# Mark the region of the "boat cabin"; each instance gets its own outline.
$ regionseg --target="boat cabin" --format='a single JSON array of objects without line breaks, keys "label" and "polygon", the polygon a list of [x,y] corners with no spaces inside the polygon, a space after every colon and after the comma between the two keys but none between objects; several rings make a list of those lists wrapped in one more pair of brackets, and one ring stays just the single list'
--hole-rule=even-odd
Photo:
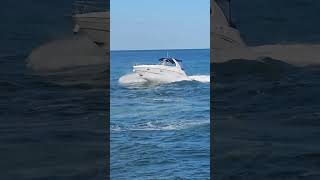
[{"label": "boat cabin", "polygon": [[160,58],[159,60],[161,65],[170,66],[176,66],[181,68],[182,69],[183,69],[182,64],[182,60],[177,59],[173,58]]}]

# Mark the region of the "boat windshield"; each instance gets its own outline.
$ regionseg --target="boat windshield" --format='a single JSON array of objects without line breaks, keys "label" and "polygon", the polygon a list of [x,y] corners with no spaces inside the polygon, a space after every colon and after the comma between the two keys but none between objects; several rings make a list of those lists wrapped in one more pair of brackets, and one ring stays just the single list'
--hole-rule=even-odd
[{"label": "boat windshield", "polygon": [[182,67],[181,61],[182,62],[181,60],[175,59],[176,60],[174,61],[173,58],[162,58],[160,59],[159,60],[161,65],[170,66],[176,66],[176,64],[175,61],[176,61],[178,62],[181,67]]},{"label": "boat windshield", "polygon": [[167,61],[163,61],[159,63],[162,65],[169,66],[176,66],[175,63],[172,63]]}]

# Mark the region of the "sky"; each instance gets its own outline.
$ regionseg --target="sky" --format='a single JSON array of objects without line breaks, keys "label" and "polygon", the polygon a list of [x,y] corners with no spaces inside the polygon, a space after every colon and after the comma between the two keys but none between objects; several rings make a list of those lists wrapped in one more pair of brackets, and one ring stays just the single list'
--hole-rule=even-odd
[{"label": "sky", "polygon": [[210,0],[110,0],[111,18],[111,50],[136,50],[171,49],[200,49],[209,48],[210,44]]}]

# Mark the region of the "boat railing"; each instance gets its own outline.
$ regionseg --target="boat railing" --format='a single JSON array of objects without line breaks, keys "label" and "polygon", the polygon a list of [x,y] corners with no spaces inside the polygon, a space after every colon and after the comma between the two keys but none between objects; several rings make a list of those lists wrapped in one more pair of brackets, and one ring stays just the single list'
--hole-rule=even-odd
[{"label": "boat railing", "polygon": [[139,63],[135,63],[134,66],[147,65],[161,65],[159,64],[153,64]]},{"label": "boat railing", "polygon": [[84,1],[75,1],[73,4],[73,14],[82,14],[94,12],[104,12],[108,10],[108,4],[104,1],[88,1],[82,0]]}]

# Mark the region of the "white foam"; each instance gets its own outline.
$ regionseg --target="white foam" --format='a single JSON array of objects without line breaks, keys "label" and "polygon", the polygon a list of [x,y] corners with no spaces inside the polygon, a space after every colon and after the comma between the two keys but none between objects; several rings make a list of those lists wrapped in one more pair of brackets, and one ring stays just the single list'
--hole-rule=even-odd
[{"label": "white foam", "polygon": [[205,125],[210,125],[210,123],[209,121],[205,121],[187,122],[176,122],[167,124],[165,123],[160,123],[157,121],[153,122],[148,122],[141,126],[136,127],[132,127],[127,130],[136,131],[167,131],[182,130],[197,127]]},{"label": "white foam", "polygon": [[158,121],[154,121],[146,122],[142,124],[138,125],[133,125],[128,127],[112,126],[111,125],[111,130],[115,132],[130,131],[169,131],[182,130],[196,127],[203,126],[210,126],[210,121],[208,120],[199,120],[197,121],[188,121],[184,122],[184,121],[169,123],[162,123]]},{"label": "white foam", "polygon": [[190,79],[191,80],[200,82],[205,83],[210,83],[210,75],[196,75],[192,76],[188,76]]},{"label": "white foam", "polygon": [[119,126],[112,125],[110,129],[113,131],[118,132],[120,132],[124,130]]}]

